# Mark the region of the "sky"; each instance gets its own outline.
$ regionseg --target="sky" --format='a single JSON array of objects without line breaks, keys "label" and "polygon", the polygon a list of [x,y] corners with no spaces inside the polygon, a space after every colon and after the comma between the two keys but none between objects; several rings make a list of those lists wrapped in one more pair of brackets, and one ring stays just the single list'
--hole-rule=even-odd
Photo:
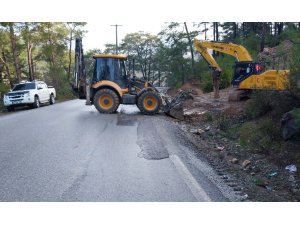
[{"label": "sky", "polygon": [[[118,42],[120,43],[126,34],[134,32],[143,31],[153,34],[157,34],[161,29],[165,22],[187,22],[189,29],[192,29],[192,22],[199,22],[203,21],[216,22],[240,22],[285,21],[298,21],[298,7],[294,6],[296,1],[290,0],[284,0],[285,4],[272,4],[268,1],[252,0],[250,4],[241,4],[241,2],[236,0],[228,0],[224,1],[220,0],[209,1],[191,0],[154,0],[150,1],[138,0],[113,0],[109,1],[81,0],[53,0],[49,1],[29,0],[24,1],[18,0],[1,2],[1,8],[6,10],[1,10],[0,21],[15,22],[22,22],[26,21],[33,22],[87,22],[86,28],[87,32],[83,40],[83,45],[85,50],[96,48],[104,49],[105,43],[115,43],[115,27],[110,25],[117,24],[123,25],[118,30]],[[22,10],[26,8],[30,8],[27,10]]]},{"label": "sky", "polygon": [[116,40],[116,31],[115,26],[110,26],[117,24],[123,26],[118,26],[118,43],[120,43],[127,33],[131,33],[141,31],[148,32],[152,34],[156,34],[161,31],[161,29],[165,22],[157,21],[150,23],[139,23],[128,21],[111,21],[113,22],[107,21],[100,22],[94,21],[88,21],[85,29],[88,31],[83,39],[83,45],[85,50],[96,48],[104,50],[104,44],[109,43],[115,44]]}]

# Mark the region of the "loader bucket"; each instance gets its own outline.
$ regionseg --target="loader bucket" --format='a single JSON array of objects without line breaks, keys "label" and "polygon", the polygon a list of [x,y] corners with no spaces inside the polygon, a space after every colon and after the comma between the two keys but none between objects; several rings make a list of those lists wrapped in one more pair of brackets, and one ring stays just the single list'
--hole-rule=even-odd
[{"label": "loader bucket", "polygon": [[183,104],[184,101],[189,99],[193,99],[193,96],[190,94],[194,94],[194,91],[192,90],[188,90],[190,91],[181,91],[178,93],[176,95],[171,101],[165,100],[164,110],[163,111],[168,115],[172,117],[177,119],[182,120],[184,119]]},{"label": "loader bucket", "polygon": [[183,120],[184,118],[183,105],[181,102],[175,105],[171,108],[166,110],[165,112],[167,115],[179,120]]}]

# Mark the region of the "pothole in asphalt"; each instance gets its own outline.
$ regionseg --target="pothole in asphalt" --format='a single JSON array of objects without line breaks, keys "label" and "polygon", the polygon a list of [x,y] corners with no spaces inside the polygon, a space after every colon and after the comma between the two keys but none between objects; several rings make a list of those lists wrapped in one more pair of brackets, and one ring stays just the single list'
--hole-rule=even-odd
[{"label": "pothole in asphalt", "polygon": [[169,157],[167,150],[163,149],[150,149],[146,147],[142,151],[137,154],[138,157],[143,158],[149,160],[159,160],[164,159]]},{"label": "pothole in asphalt", "polygon": [[120,126],[133,126],[135,125],[137,121],[135,117],[133,116],[128,115],[124,115],[118,114],[117,121],[117,125]]}]

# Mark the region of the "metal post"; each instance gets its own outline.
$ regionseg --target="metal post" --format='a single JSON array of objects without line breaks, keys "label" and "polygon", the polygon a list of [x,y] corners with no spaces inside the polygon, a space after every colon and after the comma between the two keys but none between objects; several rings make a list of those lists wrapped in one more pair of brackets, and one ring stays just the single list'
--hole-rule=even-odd
[{"label": "metal post", "polygon": [[118,29],[118,26],[122,26],[123,25],[114,24],[116,25],[112,25],[110,26],[115,26],[116,32],[116,54],[118,54],[118,31],[117,33]]}]

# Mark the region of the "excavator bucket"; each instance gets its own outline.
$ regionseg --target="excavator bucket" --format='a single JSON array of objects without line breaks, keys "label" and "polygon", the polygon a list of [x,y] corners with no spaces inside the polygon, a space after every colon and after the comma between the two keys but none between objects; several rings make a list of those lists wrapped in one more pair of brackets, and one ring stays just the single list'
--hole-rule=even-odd
[{"label": "excavator bucket", "polygon": [[189,99],[193,99],[193,96],[190,94],[194,94],[192,90],[188,91],[180,91],[174,98],[169,101],[168,99],[165,99],[165,103],[163,111],[168,115],[174,118],[179,120],[183,120],[184,118],[183,106],[183,102]]}]

